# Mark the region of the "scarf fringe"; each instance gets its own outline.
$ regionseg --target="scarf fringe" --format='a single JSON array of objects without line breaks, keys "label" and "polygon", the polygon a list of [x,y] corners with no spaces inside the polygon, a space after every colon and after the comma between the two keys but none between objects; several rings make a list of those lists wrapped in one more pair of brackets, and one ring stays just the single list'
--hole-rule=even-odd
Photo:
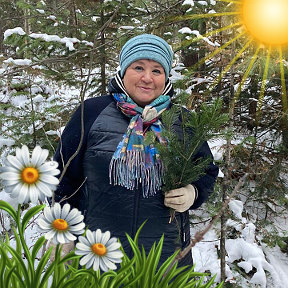
[{"label": "scarf fringe", "polygon": [[162,178],[163,180],[164,169],[161,160],[156,161],[153,166],[145,167],[145,153],[142,151],[127,151],[125,155],[125,159],[117,158],[112,158],[109,168],[109,172],[110,184],[119,185],[126,188],[130,190],[138,189],[141,184],[142,187],[143,197],[147,198],[156,194],[161,188],[163,183]]}]

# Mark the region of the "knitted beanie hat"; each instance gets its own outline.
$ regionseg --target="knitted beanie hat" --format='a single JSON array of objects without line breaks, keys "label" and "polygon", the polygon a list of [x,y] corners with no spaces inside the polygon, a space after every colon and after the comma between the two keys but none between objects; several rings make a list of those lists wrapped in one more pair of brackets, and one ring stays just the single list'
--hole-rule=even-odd
[{"label": "knitted beanie hat", "polygon": [[146,59],[152,60],[157,62],[162,65],[164,69],[167,81],[172,66],[173,56],[173,52],[171,48],[167,42],[163,39],[157,36],[150,34],[142,34],[132,38],[125,43],[120,53],[120,66],[121,70],[120,73],[121,77],[123,77],[128,66],[137,60]]}]

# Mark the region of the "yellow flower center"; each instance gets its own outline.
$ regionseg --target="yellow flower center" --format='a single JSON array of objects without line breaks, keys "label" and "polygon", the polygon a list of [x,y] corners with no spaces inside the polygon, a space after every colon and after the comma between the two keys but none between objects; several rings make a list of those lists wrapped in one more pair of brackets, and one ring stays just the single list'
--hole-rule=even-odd
[{"label": "yellow flower center", "polygon": [[33,167],[27,167],[23,169],[21,173],[21,177],[23,181],[24,182],[28,184],[32,184],[36,182],[39,178],[39,173],[37,169]]},{"label": "yellow flower center", "polygon": [[107,250],[105,246],[106,245],[104,245],[101,243],[97,243],[93,244],[91,248],[92,250],[96,255],[103,256],[106,254]]},{"label": "yellow flower center", "polygon": [[58,219],[54,220],[52,224],[54,228],[54,229],[62,231],[66,231],[68,228],[68,223],[63,219]]}]

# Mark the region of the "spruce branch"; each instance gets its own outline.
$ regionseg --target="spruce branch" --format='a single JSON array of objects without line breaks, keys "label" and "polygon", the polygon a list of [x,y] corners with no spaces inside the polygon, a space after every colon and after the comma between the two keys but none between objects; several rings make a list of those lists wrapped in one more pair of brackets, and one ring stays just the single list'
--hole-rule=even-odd
[{"label": "spruce branch", "polygon": [[[170,109],[162,113],[162,122],[165,128],[162,135],[167,139],[167,145],[162,145],[155,140],[155,136],[149,134],[146,141],[151,141],[159,151],[160,157],[164,166],[163,189],[164,193],[171,190],[183,187],[196,181],[201,177],[205,175],[205,171],[213,159],[209,157],[196,158],[198,151],[205,142],[215,137],[221,136],[220,132],[223,126],[228,120],[228,114],[222,113],[222,100],[218,97],[213,103],[209,104],[203,103],[199,112],[191,111],[187,110],[181,103],[173,105]],[[175,212],[172,208],[169,223],[171,223],[175,217]],[[184,98],[180,100],[188,100]]]},{"label": "spruce branch", "polygon": [[163,188],[164,192],[185,186],[196,181],[205,174],[205,170],[208,166],[212,159],[208,158],[195,158],[199,150],[206,140],[208,141],[217,136],[218,137],[223,126],[228,120],[228,115],[222,112],[222,100],[219,98],[210,104],[202,104],[199,112],[189,111],[179,104],[173,105],[171,109],[163,112],[162,121],[165,128],[162,135],[167,139],[168,145],[165,146],[155,142],[155,145],[158,150],[164,166],[165,172],[163,181],[165,183]]}]

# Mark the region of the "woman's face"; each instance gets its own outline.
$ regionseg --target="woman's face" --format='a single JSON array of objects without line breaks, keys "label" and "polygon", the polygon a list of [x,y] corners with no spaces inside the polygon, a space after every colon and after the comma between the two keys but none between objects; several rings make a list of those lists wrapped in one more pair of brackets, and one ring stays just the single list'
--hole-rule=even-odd
[{"label": "woman's face", "polygon": [[165,85],[165,73],[164,69],[161,64],[152,60],[142,59],[144,60],[138,60],[134,62],[127,68],[123,78],[124,85],[128,94],[133,100],[136,103],[140,106],[143,107],[148,104],[161,95],[164,89]]}]

